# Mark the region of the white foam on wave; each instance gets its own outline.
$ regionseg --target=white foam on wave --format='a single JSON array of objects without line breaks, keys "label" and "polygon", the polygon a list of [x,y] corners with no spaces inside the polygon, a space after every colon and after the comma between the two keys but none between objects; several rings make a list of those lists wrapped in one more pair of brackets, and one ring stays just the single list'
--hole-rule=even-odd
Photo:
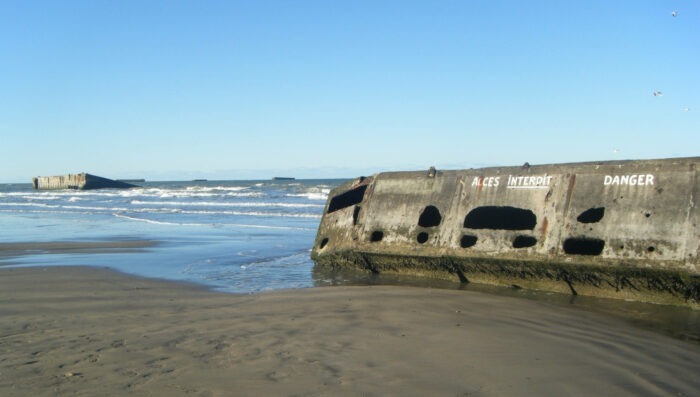
[{"label": "white foam on wave", "polygon": [[222,189],[218,191],[214,190],[165,189],[154,189],[138,190],[132,190],[123,192],[120,196],[125,198],[136,197],[170,198],[182,198],[213,197],[256,197],[264,195],[260,192],[250,192],[240,191],[241,189]]},{"label": "white foam on wave", "polygon": [[303,197],[312,200],[325,200],[327,199],[331,189],[324,185],[320,186],[317,186],[306,189],[303,193],[292,193],[285,195],[288,197]]},{"label": "white foam on wave", "polygon": [[28,196],[24,196],[22,197],[28,200],[43,200],[48,201],[59,200],[63,198],[57,195],[44,195],[38,196],[34,195],[30,195]]},{"label": "white foam on wave", "polygon": [[185,188],[135,188],[117,191],[69,191],[52,193],[59,198],[66,195],[79,195],[86,198],[93,197],[121,197],[125,198],[138,197],[152,197],[156,198],[177,197],[210,197],[226,195],[240,195],[244,196],[253,195],[259,195],[259,192],[240,192],[248,188],[243,187],[229,188],[204,188],[200,189],[187,187]]},{"label": "white foam on wave", "polygon": [[40,193],[34,192],[8,192],[6,193],[0,193],[0,198],[13,198],[15,199],[20,198],[28,200],[58,200],[62,198],[62,195],[55,193],[48,193],[44,192]]},{"label": "white foam on wave", "polygon": [[7,207],[24,207],[48,209],[58,209],[80,211],[87,213],[93,212],[99,212],[138,213],[158,213],[215,215],[242,216],[271,217],[313,218],[321,218],[321,214],[311,213],[288,213],[276,211],[240,211],[230,210],[232,211],[222,210],[218,211],[212,210],[188,210],[176,207],[160,208],[153,208],[149,207],[143,208],[114,207],[104,206],[57,205],[39,203],[0,203],[0,206]]},{"label": "white foam on wave", "polygon": [[[147,207],[143,208],[125,209],[116,208],[112,210],[119,212],[132,213],[142,213],[146,214],[150,213],[157,214],[169,214],[202,215],[243,216],[270,217],[312,218],[317,219],[321,219],[321,214],[311,213],[291,213],[267,211],[257,211],[213,210],[188,210],[180,208],[158,208]],[[104,208],[104,210],[109,211],[113,209],[108,208]]]},{"label": "white foam on wave", "polygon": [[55,215],[69,215],[73,217],[80,215],[85,215],[89,216],[95,214],[95,212],[65,211],[67,210],[42,210],[38,209],[28,210],[8,210],[0,209],[0,213],[16,214],[33,215],[41,215],[45,214],[49,217]]},{"label": "white foam on wave", "polygon": [[277,226],[263,225],[241,224],[226,224],[226,226],[240,227],[251,228],[261,229],[282,230],[289,230],[310,231],[314,231],[317,229],[311,228],[294,227],[284,226]]},{"label": "white foam on wave", "polygon": [[217,211],[195,210],[181,210],[180,213],[185,214],[219,215],[247,216],[262,217],[280,217],[303,218],[314,218],[319,219],[323,216],[320,214],[298,213],[268,212],[262,211]]},{"label": "white foam on wave", "polygon": [[227,197],[260,197],[264,196],[264,193],[258,192],[231,192],[226,194]]},{"label": "white foam on wave", "polygon": [[246,186],[235,186],[231,187],[219,186],[189,186],[185,188],[188,191],[201,191],[205,192],[214,191],[227,191],[225,192],[233,191],[237,191],[246,190],[250,188]]},{"label": "white foam on wave", "polygon": [[319,204],[291,203],[267,202],[195,202],[173,201],[152,201],[132,200],[130,204],[144,206],[159,205],[185,207],[254,207],[271,207],[294,208],[323,208],[323,205]]},{"label": "white foam on wave", "polygon": [[149,189],[125,191],[122,197],[136,197],[140,196],[145,197],[161,197],[159,198],[168,197],[211,197],[217,195],[214,193],[203,191],[194,191],[178,189],[156,188],[149,188]]},{"label": "white foam on wave", "polygon": [[190,186],[182,188],[136,188],[121,190],[89,190],[85,191],[77,190],[59,190],[47,192],[43,191],[15,192],[6,192],[0,193],[0,198],[21,198],[27,200],[66,200],[75,201],[81,199],[124,198],[135,198],[139,197],[156,198],[168,198],[175,197],[179,198],[198,197],[259,197],[264,196],[264,193],[257,191],[250,191],[250,187],[243,186],[227,187],[223,186],[207,187]]},{"label": "white foam on wave", "polygon": [[310,193],[290,194],[285,195],[288,197],[303,197],[312,200],[326,200],[328,197],[328,193],[316,192],[308,192]]},{"label": "white foam on wave", "polygon": [[219,197],[259,197],[264,195],[259,192],[230,192],[222,193],[200,192],[196,192],[164,190],[160,192],[146,192],[139,194],[133,194],[125,195],[122,197],[141,197],[150,198],[148,197],[157,198],[186,198]]},{"label": "white foam on wave", "polygon": [[84,198],[99,197],[120,197],[124,195],[128,190],[121,191],[107,190],[67,190],[64,191],[53,193],[62,196],[79,196]]},{"label": "white foam on wave", "polygon": [[212,226],[211,224],[191,223],[181,223],[160,221],[142,218],[139,218],[117,213],[114,214],[114,217],[121,218],[134,221],[142,222],[152,224],[172,226]]},{"label": "white foam on wave", "polygon": [[292,227],[284,226],[256,225],[250,224],[224,224],[216,223],[218,224],[208,223],[184,223],[161,221],[125,215],[116,212],[113,216],[124,219],[145,223],[169,226],[193,226],[197,227],[208,226],[214,226],[239,227],[260,229],[283,230],[290,230],[311,231],[316,230],[311,228]]},{"label": "white foam on wave", "polygon": [[110,192],[102,191],[85,191],[69,189],[64,190],[54,190],[49,192],[43,191],[17,192],[0,193],[0,198],[7,197],[18,197],[27,200],[64,200],[72,198],[88,199],[92,197],[102,198],[100,197],[118,197],[127,195],[123,192],[119,193],[111,191]]},{"label": "white foam on wave", "polygon": [[64,206],[60,206],[60,208],[69,209],[81,210],[92,211],[103,211],[112,212],[116,211],[121,212],[125,212],[129,211],[129,208],[121,207],[105,207],[83,206],[78,206],[62,205]]},{"label": "white foam on wave", "polygon": [[27,202],[6,202],[4,203],[0,202],[0,206],[6,206],[10,207],[14,206],[23,207],[31,207],[52,208],[61,208],[61,206],[59,205],[54,205],[41,203]]}]

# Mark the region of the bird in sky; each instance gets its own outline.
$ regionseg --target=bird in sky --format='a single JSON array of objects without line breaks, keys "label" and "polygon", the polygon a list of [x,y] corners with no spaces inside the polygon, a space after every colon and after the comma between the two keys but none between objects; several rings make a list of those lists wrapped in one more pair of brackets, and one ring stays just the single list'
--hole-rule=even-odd
[{"label": "bird in sky", "polygon": [[678,12],[676,11],[672,11],[671,14],[672,17],[676,17],[678,14]]},{"label": "bird in sky", "polygon": [[663,93],[660,91],[654,91],[653,94],[653,96],[658,97],[663,96]]}]

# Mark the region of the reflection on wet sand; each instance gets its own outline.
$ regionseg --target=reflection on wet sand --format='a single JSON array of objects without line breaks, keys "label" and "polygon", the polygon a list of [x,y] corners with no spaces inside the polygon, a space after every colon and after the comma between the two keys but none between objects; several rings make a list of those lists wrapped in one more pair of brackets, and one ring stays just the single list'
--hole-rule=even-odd
[{"label": "reflection on wet sand", "polygon": [[28,242],[0,243],[0,258],[5,257],[14,257],[26,255],[47,254],[74,253],[96,253],[119,252],[127,252],[155,246],[158,242],[150,240],[113,240],[111,241],[65,241],[43,242]]},{"label": "reflection on wet sand", "polygon": [[516,288],[510,288],[479,284],[394,274],[377,274],[349,269],[336,270],[315,266],[313,272],[315,286],[390,285],[445,289],[455,289],[479,292],[501,296],[516,297],[540,302],[545,304],[602,314],[617,318],[635,326],[664,334],[678,339],[700,344],[700,311],[684,307],[584,296],[576,296],[565,294]]}]

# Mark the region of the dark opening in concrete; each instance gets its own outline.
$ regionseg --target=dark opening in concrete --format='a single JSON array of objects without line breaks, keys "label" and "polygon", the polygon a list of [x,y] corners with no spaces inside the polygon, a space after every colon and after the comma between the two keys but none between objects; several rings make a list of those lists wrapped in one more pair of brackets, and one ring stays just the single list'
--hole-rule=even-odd
[{"label": "dark opening in concrete", "polygon": [[478,239],[476,236],[470,235],[463,235],[460,241],[460,246],[463,248],[467,248],[471,247],[475,245]]},{"label": "dark opening in concrete", "polygon": [[441,222],[442,217],[437,207],[428,204],[422,212],[419,218],[418,225],[422,227],[431,227],[438,226]]},{"label": "dark opening in concrete", "polygon": [[417,236],[417,242],[421,244],[422,244],[428,241],[429,235],[428,233],[424,232],[420,232]]},{"label": "dark opening in concrete", "polygon": [[363,185],[354,189],[347,191],[332,198],[329,205],[328,213],[330,213],[358,204],[363,200],[367,185]]},{"label": "dark opening in concrete", "polygon": [[483,206],[476,208],[469,212],[465,218],[464,227],[474,229],[520,230],[533,230],[537,222],[536,216],[531,210],[518,208],[507,206]]},{"label": "dark opening in concrete", "polygon": [[597,208],[591,208],[583,212],[577,217],[577,221],[583,223],[595,223],[600,221],[604,217],[605,209],[604,207],[599,207]]},{"label": "dark opening in concrete", "polygon": [[382,240],[383,238],[383,232],[381,231],[373,231],[370,237],[370,242],[378,242]]},{"label": "dark opening in concrete", "polygon": [[655,247],[653,246],[649,246],[647,249],[648,252],[651,253],[655,251]]},{"label": "dark opening in concrete", "polygon": [[353,224],[354,226],[358,224],[357,223],[361,209],[361,207],[360,206],[356,206],[354,209],[353,214]]},{"label": "dark opening in concrete", "polygon": [[514,239],[512,244],[513,248],[525,248],[534,246],[537,243],[537,239],[531,236],[519,235]]},{"label": "dark opening in concrete", "polygon": [[570,238],[566,239],[563,246],[565,253],[577,255],[590,255],[595,256],[601,254],[605,244],[604,240],[582,237],[578,237],[574,238]]},{"label": "dark opening in concrete", "polygon": [[330,240],[326,237],[327,238],[323,238],[319,245],[319,249],[323,249],[327,244],[329,241]]}]

